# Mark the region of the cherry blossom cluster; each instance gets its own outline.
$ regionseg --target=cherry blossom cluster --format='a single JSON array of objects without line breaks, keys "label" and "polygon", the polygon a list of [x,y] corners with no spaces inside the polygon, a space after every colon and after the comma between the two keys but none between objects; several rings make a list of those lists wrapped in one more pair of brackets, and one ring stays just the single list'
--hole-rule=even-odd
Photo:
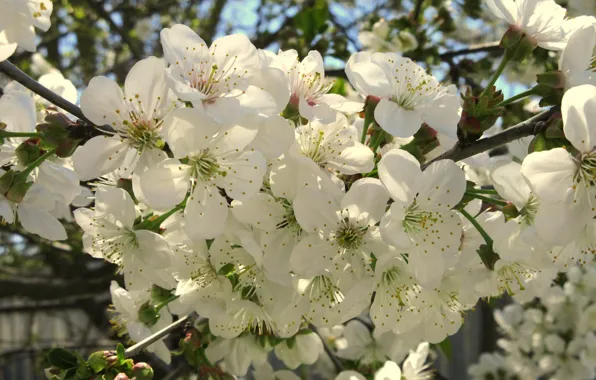
[{"label": "cherry blossom cluster", "polygon": [[[475,107],[490,104],[491,88],[508,62],[529,55],[536,46],[560,52],[559,70],[538,78],[561,94],[560,111],[548,121],[550,131],[559,135],[552,146],[533,142],[528,153],[491,156],[485,152],[459,163],[439,155],[479,130],[469,129],[480,113],[461,102],[456,85],[443,85],[419,64],[396,53],[366,51],[353,54],[346,64],[346,75],[357,94],[349,99],[331,91],[335,83],[325,77],[323,57],[314,50],[302,59],[292,50],[275,53],[257,49],[244,35],[227,35],[208,44],[186,25],[175,25],[160,32],[164,58],[150,57],[135,63],[122,86],[104,75],[93,78],[80,96],[80,108],[88,124],[75,126],[92,130],[85,137],[64,138],[55,131],[56,119],[72,128],[76,121],[17,85],[8,86],[0,100],[1,144],[0,214],[6,223],[19,223],[26,231],[54,241],[68,239],[61,219],[79,224],[86,253],[117,265],[126,287],[111,286],[115,329],[138,342],[171,324],[173,315],[199,314],[197,328],[210,342],[204,353],[206,363],[219,363],[227,373],[243,377],[251,367],[263,378],[274,378],[266,359],[272,351],[290,369],[322,360],[327,342],[320,336],[346,326],[343,348],[334,336],[337,357],[359,363],[378,379],[427,379],[428,342],[439,343],[460,329],[464,314],[482,298],[508,293],[525,302],[553,290],[550,285],[560,271],[581,278],[577,265],[591,264],[595,250],[596,100],[593,47],[596,43],[596,19],[589,17],[566,18],[565,10],[550,0],[489,0],[490,10],[510,25],[501,44],[507,49],[502,63]],[[50,1],[28,1],[33,18],[14,20],[0,35],[0,50],[30,46],[22,39],[11,39],[13,29],[49,26]],[[40,82],[75,103],[77,90],[57,72],[41,78]],[[148,347],[167,363],[171,352],[162,340]],[[520,338],[521,343],[546,314],[537,310]],[[544,360],[548,370],[564,367],[551,356]],[[362,375],[337,371],[338,379],[361,379]],[[402,368],[397,365],[415,346]],[[387,38],[380,21],[377,32]],[[8,1],[15,8],[26,2]],[[432,141],[421,149],[422,138]],[[367,326],[353,319],[366,318]]]},{"label": "cherry blossom cluster", "polygon": [[596,309],[594,276],[596,272],[594,262],[581,267],[573,265],[567,273],[566,281],[560,285],[553,285],[541,294],[540,301],[522,304],[516,303],[506,306],[503,310],[495,310],[495,318],[504,336],[497,343],[501,352],[483,354],[478,363],[470,367],[469,371],[474,379],[503,378],[516,378],[521,380],[541,378],[566,379],[586,379],[596,377],[596,342],[594,313]]}]

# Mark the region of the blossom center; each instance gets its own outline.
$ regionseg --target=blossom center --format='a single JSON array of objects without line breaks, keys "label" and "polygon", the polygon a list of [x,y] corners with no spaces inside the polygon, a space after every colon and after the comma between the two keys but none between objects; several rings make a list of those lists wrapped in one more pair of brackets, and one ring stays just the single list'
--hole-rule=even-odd
[{"label": "blossom center", "polygon": [[299,102],[300,97],[304,97],[307,103],[311,106],[316,105],[318,99],[329,91],[334,86],[334,81],[326,81],[321,73],[317,72],[313,74],[308,74],[300,73],[295,67],[292,71],[290,83],[293,92],[290,101],[292,105],[297,106]]},{"label": "blossom center", "polygon": [[586,187],[592,186],[596,184],[596,151],[592,151],[583,155],[579,164],[578,170],[575,177],[576,182],[583,182]]},{"label": "blossom center", "polygon": [[533,225],[534,221],[538,208],[539,204],[539,200],[531,194],[526,203],[520,212],[521,217],[521,221],[527,225]]},{"label": "blossom center", "polygon": [[209,180],[211,178],[215,175],[219,173],[219,165],[216,156],[208,149],[204,149],[196,155],[189,158],[189,164],[191,167],[191,176],[200,182]]},{"label": "blossom center", "polygon": [[92,224],[101,230],[92,237],[92,245],[95,250],[101,252],[103,257],[107,260],[117,265],[121,265],[123,260],[123,255],[131,250],[138,248],[138,244],[134,231],[121,226],[119,222],[114,220],[112,216],[109,214],[104,216],[93,218]]},{"label": "blossom center", "polygon": [[207,262],[203,262],[194,270],[190,273],[190,277],[193,282],[200,288],[204,288],[208,286],[216,280],[217,274],[215,270],[211,264]]},{"label": "blossom center", "polygon": [[306,141],[302,141],[301,148],[303,155],[309,158],[317,164],[322,166],[326,161],[326,150],[323,145],[324,135],[324,131],[319,131],[315,136],[307,135],[306,137]]},{"label": "blossom center", "polygon": [[[410,111],[414,110],[418,106],[432,100],[440,88],[434,82],[432,77],[425,73],[423,69],[419,67],[413,62],[409,60],[401,64],[395,70],[392,83],[393,87],[393,95],[390,100],[394,102],[403,109]],[[392,60],[390,63],[394,63]]]},{"label": "blossom center", "polygon": [[407,274],[402,272],[398,267],[392,267],[392,268],[384,272],[381,278],[380,287],[384,288],[388,294],[386,294],[392,298],[397,299],[399,306],[403,306],[407,303],[403,300],[407,301],[406,292],[409,288],[405,281],[405,275],[411,280],[411,276]]},{"label": "blossom center", "polygon": [[405,216],[403,221],[403,225],[404,229],[407,233],[416,233],[422,230],[422,229],[426,229],[429,224],[435,224],[438,220],[437,216],[432,212],[428,212],[420,210],[417,204],[413,203],[406,211]]},{"label": "blossom center", "polygon": [[128,122],[128,120],[124,120],[123,123],[126,127],[126,136],[129,140],[131,145],[140,151],[149,148],[161,149],[164,145],[164,143],[157,132],[158,123],[152,120],[148,120],[141,118],[135,113],[131,111],[130,115],[132,123]]},{"label": "blossom center", "polygon": [[336,234],[335,238],[339,246],[346,249],[351,250],[355,249],[361,246],[365,234],[367,230],[367,227],[361,227],[353,225],[349,218],[346,217],[340,221]]},{"label": "blossom center", "polygon": [[342,302],[344,298],[344,296],[339,289],[328,276],[320,275],[313,278],[312,282],[309,284],[304,293],[308,294],[310,300],[318,303],[336,305]]},{"label": "blossom center", "polygon": [[498,277],[499,287],[503,291],[507,291],[508,294],[513,295],[516,293],[511,287],[512,284],[517,284],[520,291],[525,290],[525,287],[523,279],[530,279],[537,271],[533,269],[527,268],[518,263],[514,263],[501,267],[497,272]]},{"label": "blossom center", "polygon": [[287,228],[297,237],[301,235],[303,230],[297,220],[294,212],[293,205],[286,199],[279,200],[284,208],[285,213],[284,213],[282,221],[277,224],[277,229]]}]

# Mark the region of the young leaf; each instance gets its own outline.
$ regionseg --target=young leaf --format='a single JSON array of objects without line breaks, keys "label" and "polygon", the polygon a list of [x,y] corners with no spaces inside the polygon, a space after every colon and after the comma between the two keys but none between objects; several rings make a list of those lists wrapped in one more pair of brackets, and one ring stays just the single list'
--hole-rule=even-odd
[{"label": "young leaf", "polygon": [[125,354],[125,350],[124,346],[120,343],[119,343],[116,350],[117,352],[117,357],[120,364],[122,364],[125,360],[126,359]]},{"label": "young leaf", "polygon": [[63,370],[67,370],[72,368],[76,368],[78,365],[77,360],[77,356],[73,353],[64,349],[60,348],[53,348],[48,354],[48,360],[52,366],[56,367]]}]

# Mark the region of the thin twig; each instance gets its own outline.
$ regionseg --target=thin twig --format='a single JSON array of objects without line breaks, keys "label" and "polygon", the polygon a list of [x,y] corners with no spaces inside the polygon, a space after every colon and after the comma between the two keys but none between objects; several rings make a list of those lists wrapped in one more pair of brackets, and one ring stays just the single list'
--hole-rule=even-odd
[{"label": "thin twig", "polygon": [[327,354],[332,362],[335,368],[338,373],[343,371],[344,370],[344,366],[328,345],[324,338],[322,337],[321,336],[318,330],[314,325],[310,324],[309,328],[318,335],[321,340],[324,349]]},{"label": "thin twig", "polygon": [[450,159],[454,161],[459,161],[475,155],[501,146],[524,137],[535,135],[545,130],[548,125],[548,121],[559,109],[557,106],[552,108],[514,126],[507,129],[500,133],[490,137],[480,139],[472,143],[463,143],[459,142],[454,145],[451,149],[432,160],[422,166],[423,170],[436,161],[444,159]]},{"label": "thin twig", "polygon": [[127,358],[134,356],[140,352],[144,349],[165,336],[174,330],[181,326],[186,322],[192,319],[196,319],[196,316],[194,314],[190,314],[181,318],[145,339],[126,349],[125,354]]},{"label": "thin twig", "polygon": [[4,72],[5,74],[38,95],[61,108],[65,110],[78,118],[90,123],[91,123],[83,114],[80,108],[47,88],[29,76],[17,67],[7,60],[0,62],[0,71]]}]

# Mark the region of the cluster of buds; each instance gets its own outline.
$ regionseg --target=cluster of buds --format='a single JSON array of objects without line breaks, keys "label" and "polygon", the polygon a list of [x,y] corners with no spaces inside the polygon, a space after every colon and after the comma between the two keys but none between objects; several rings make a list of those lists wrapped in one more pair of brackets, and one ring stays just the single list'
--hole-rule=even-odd
[{"label": "cluster of buds", "polygon": [[45,369],[45,374],[48,380],[53,380],[75,379],[80,380],[152,380],[154,376],[154,372],[149,364],[142,362],[134,363],[133,359],[126,359],[124,353],[124,347],[119,343],[117,350],[103,351],[99,351],[92,353],[86,361],[77,353],[58,348],[51,350],[48,356],[48,360],[52,366]]},{"label": "cluster of buds", "polygon": [[468,88],[465,94],[461,95],[463,102],[463,106],[461,118],[458,127],[458,139],[463,142],[469,143],[477,140],[482,136],[483,132],[492,127],[503,112],[503,107],[496,106],[503,101],[504,97],[501,91],[492,86],[485,91],[481,96],[475,96],[472,90]]}]

